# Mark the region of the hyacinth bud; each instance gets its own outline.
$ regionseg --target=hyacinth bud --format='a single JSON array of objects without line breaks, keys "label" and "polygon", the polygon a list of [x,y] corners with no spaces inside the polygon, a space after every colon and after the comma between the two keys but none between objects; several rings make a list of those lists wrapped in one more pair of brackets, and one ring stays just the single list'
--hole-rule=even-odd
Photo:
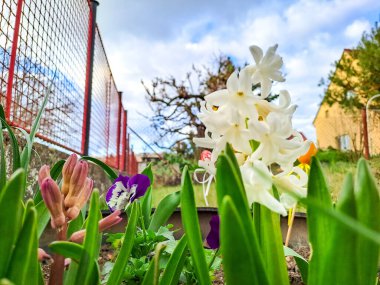
[{"label": "hyacinth bud", "polygon": [[38,261],[40,261],[40,262],[45,260],[49,260],[53,258],[43,250],[44,249],[38,248]]},{"label": "hyacinth bud", "polygon": [[61,228],[65,223],[65,216],[63,212],[63,206],[62,204],[63,200],[63,196],[58,186],[54,180],[50,178],[46,178],[42,183],[41,188],[41,193],[44,201],[51,215],[51,222],[52,228],[57,229]]},{"label": "hyacinth bud", "polygon": [[86,204],[90,197],[93,189],[93,180],[89,178],[86,178],[86,182],[85,185],[80,192],[80,196],[75,199],[75,203],[73,207],[71,207],[67,210],[66,215],[70,221],[74,219],[79,215],[80,211],[85,204]]},{"label": "hyacinth bud", "polygon": [[74,206],[80,194],[82,189],[85,185],[88,172],[88,163],[84,161],[79,161],[75,166],[71,178],[70,177],[69,191],[65,199],[64,203],[66,208],[70,208]]},{"label": "hyacinth bud", "polygon": [[203,150],[201,153],[200,158],[200,160],[204,161],[211,160],[212,153],[211,152],[207,150]]},{"label": "hyacinth bud", "polygon": [[75,167],[77,163],[78,158],[76,154],[71,154],[64,164],[62,171],[62,175],[63,181],[61,190],[65,197],[68,194],[69,190],[70,180],[73,173]]},{"label": "hyacinth bud", "polygon": [[[122,219],[119,215],[122,213],[119,209],[108,216],[104,218],[99,221],[99,232],[102,232],[108,229],[122,221]],[[77,243],[82,243],[84,239],[86,232],[85,230],[81,230],[72,234],[71,238],[70,236],[70,241]]]},{"label": "hyacinth bud", "polygon": [[45,165],[41,167],[38,174],[38,181],[40,189],[42,188],[42,182],[43,184],[44,179],[49,178],[50,178],[50,167],[47,165]]}]

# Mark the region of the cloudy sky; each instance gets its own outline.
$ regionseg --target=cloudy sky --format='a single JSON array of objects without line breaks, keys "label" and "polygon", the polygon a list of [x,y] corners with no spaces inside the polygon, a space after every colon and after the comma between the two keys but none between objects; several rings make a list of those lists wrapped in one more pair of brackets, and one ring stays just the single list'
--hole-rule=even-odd
[{"label": "cloudy sky", "polygon": [[[100,0],[97,20],[117,86],[124,93],[123,102],[128,111],[130,126],[138,131],[147,142],[153,142],[148,123],[139,113],[149,114],[150,110],[146,101],[141,79],[148,82],[155,77],[165,77],[172,75],[182,79],[193,63],[198,66],[211,64],[214,56],[223,53],[233,57],[238,64],[253,62],[248,47],[253,44],[258,45],[265,49],[274,44],[279,43],[278,53],[284,58],[283,71],[286,75],[286,81],[276,88],[286,89],[291,93],[293,101],[298,107],[293,119],[294,127],[303,132],[311,139],[315,140],[315,130],[312,123],[320,102],[323,88],[317,86],[321,78],[327,76],[333,62],[339,58],[344,48],[352,48],[358,43],[363,32],[369,30],[379,18],[380,8],[380,0],[342,0],[324,1],[320,0],[274,1],[242,0],[238,1],[164,0]],[[149,151],[135,138],[133,143],[135,151]]]}]

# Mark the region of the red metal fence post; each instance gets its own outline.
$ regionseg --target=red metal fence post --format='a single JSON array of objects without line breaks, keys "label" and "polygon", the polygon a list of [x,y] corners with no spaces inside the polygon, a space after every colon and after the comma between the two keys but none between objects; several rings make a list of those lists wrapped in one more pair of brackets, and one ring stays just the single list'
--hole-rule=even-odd
[{"label": "red metal fence post", "polygon": [[91,115],[91,98],[92,92],[93,70],[94,53],[95,39],[96,17],[96,11],[99,4],[96,0],[91,0],[91,7],[89,17],[88,40],[87,46],[86,81],[85,86],[84,109],[83,117],[82,134],[81,153],[88,156],[89,142],[90,123]]},{"label": "red metal fence post", "polygon": [[125,171],[126,169],[126,143],[127,137],[126,139],[127,127],[127,111],[123,110],[123,114],[122,131],[122,155],[120,171]]},{"label": "red metal fence post", "polygon": [[18,0],[17,5],[17,9],[15,17],[15,23],[13,37],[11,53],[9,66],[7,86],[6,95],[6,102],[5,115],[7,120],[10,121],[10,117],[12,100],[12,93],[14,76],[14,72],[17,54],[18,43],[20,26],[21,22],[22,10],[24,0]]},{"label": "red metal fence post", "polygon": [[118,114],[117,127],[116,142],[117,140],[116,149],[116,164],[119,170],[120,170],[120,152],[121,134],[121,117],[122,105],[121,100],[122,96],[122,92],[119,91],[118,94]]}]

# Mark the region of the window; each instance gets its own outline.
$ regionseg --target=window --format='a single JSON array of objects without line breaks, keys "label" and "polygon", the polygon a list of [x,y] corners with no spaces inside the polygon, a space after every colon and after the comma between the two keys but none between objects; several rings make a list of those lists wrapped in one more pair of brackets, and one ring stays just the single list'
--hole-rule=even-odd
[{"label": "window", "polygon": [[339,144],[340,150],[345,151],[351,150],[350,143],[350,136],[348,135],[343,135],[339,137]]}]

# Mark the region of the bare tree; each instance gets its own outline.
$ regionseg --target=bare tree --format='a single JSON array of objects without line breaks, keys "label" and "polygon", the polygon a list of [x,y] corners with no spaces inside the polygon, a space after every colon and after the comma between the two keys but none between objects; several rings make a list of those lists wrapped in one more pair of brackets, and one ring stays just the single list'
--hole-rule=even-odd
[{"label": "bare tree", "polygon": [[[146,97],[155,115],[150,118],[152,126],[160,137],[159,141],[154,142],[158,147],[171,149],[175,148],[179,152],[186,154],[194,154],[195,148],[193,141],[193,137],[200,137],[204,136],[205,128],[197,116],[200,110],[201,103],[206,95],[217,90],[226,88],[226,83],[228,78],[237,67],[228,56],[223,55],[219,55],[215,60],[213,67],[204,67],[199,68],[193,65],[192,70],[187,73],[185,79],[179,80],[172,76],[165,78],[154,78],[149,86],[143,81],[141,81],[146,91]],[[164,143],[171,140],[169,145]]]}]

